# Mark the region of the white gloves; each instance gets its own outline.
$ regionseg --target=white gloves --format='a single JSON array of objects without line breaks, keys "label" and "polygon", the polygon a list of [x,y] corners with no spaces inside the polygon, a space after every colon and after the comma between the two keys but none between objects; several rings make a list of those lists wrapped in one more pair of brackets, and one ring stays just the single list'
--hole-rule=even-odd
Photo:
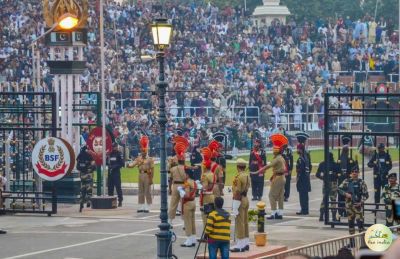
[{"label": "white gloves", "polygon": [[202,190],[203,188],[202,184],[201,184],[200,180],[196,180],[195,182],[197,186],[198,191],[199,190]]},{"label": "white gloves", "polygon": [[182,186],[178,186],[177,189],[179,193],[181,198],[184,198],[185,194],[185,190],[184,189]]},{"label": "white gloves", "polygon": [[235,218],[239,213],[239,211],[238,210],[240,206],[241,202],[242,201],[237,200],[233,200],[232,205],[232,214]]}]

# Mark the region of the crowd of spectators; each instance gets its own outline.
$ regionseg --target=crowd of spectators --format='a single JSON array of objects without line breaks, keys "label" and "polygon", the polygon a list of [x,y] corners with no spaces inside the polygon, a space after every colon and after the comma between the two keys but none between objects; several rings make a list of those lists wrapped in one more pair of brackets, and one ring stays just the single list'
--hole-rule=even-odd
[{"label": "crowd of spectators", "polygon": [[[132,136],[140,132],[156,133],[157,102],[155,84],[159,75],[156,62],[144,62],[140,56],[155,54],[149,28],[153,18],[163,13],[173,25],[174,33],[172,43],[166,54],[166,71],[169,88],[167,100],[169,132],[179,126],[195,139],[212,131],[221,130],[230,133],[230,146],[248,147],[252,129],[258,128],[265,135],[290,122],[291,126],[286,130],[301,130],[305,121],[318,121],[321,127],[322,117],[317,115],[306,117],[304,113],[321,113],[324,109],[323,96],[326,91],[351,91],[351,85],[345,85],[337,80],[340,71],[384,71],[385,75],[398,72],[399,60],[399,44],[393,21],[390,17],[380,17],[376,22],[368,13],[363,17],[320,18],[315,21],[305,20],[299,21],[289,18],[286,25],[277,19],[270,24],[256,23],[239,8],[220,9],[211,5],[179,5],[167,0],[164,8],[140,0],[134,5],[124,4],[108,1],[104,9],[105,19],[105,73],[108,110],[108,123],[118,130],[122,142],[132,142]],[[52,78],[45,62],[49,57],[47,50],[41,42],[41,85],[37,86],[32,78],[32,54],[29,44],[45,31],[41,0],[26,1],[0,0],[0,91],[30,91],[37,88],[41,91],[52,91]],[[81,77],[82,91],[99,89],[100,79],[99,21],[98,6],[91,0],[88,23],[88,45],[85,51],[87,69]],[[80,114],[81,122],[95,121],[95,114]],[[351,106],[352,100],[345,98],[337,101],[343,106]],[[292,113],[290,117],[281,114]]]}]

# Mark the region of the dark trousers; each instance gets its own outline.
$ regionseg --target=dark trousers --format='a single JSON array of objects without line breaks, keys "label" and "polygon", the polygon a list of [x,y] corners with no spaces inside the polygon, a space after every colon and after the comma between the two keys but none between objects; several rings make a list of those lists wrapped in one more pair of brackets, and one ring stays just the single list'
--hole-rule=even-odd
[{"label": "dark trousers", "polygon": [[113,196],[114,194],[114,187],[115,187],[118,197],[118,201],[121,202],[123,201],[123,198],[121,184],[121,176],[120,172],[114,172],[110,173],[109,171],[108,178],[108,194],[109,196]]},{"label": "dark trousers", "polygon": [[378,176],[375,178],[376,174],[374,174],[374,190],[375,188],[374,197],[374,202],[376,203],[380,203],[381,194],[381,190],[388,182],[386,175],[382,177],[384,179],[379,179],[380,175],[376,175]]},{"label": "dark trousers", "polygon": [[309,213],[309,196],[308,191],[301,191],[303,192],[299,192],[299,197],[300,201],[301,211],[303,213]]},{"label": "dark trousers", "polygon": [[256,176],[252,176],[251,178],[252,190],[252,194],[253,198],[260,198],[263,196],[264,182],[264,177],[259,177],[258,175]]},{"label": "dark trousers", "polygon": [[285,185],[285,189],[284,198],[287,199],[289,198],[290,194],[290,186],[291,178],[291,174],[287,174],[289,175],[285,176],[286,180]]},{"label": "dark trousers", "polygon": [[338,195],[338,211],[340,216],[345,216],[347,215],[345,207],[345,196],[341,195]]}]

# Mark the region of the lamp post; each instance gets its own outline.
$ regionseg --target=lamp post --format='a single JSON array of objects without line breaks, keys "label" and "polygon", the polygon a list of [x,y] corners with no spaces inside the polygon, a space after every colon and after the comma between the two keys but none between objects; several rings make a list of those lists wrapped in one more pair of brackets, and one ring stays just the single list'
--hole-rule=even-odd
[{"label": "lamp post", "polygon": [[168,222],[167,183],[166,156],[166,125],[167,121],[165,108],[166,106],[165,100],[166,90],[169,84],[165,82],[164,63],[164,59],[165,55],[164,50],[169,46],[172,33],[172,25],[168,23],[166,19],[156,19],[152,26],[153,43],[157,52],[156,58],[159,63],[159,81],[157,84],[157,89],[159,105],[159,114],[158,121],[160,128],[161,147],[160,150],[160,168],[161,190],[161,203],[160,214],[161,224],[159,224],[160,231],[156,234],[157,238],[157,258],[162,259],[172,258],[172,233],[170,230],[171,226]]}]

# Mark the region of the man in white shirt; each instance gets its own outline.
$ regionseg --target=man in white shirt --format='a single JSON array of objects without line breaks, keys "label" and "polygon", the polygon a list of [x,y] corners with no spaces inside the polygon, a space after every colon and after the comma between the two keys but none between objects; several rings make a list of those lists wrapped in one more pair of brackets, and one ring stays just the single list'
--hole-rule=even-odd
[{"label": "man in white shirt", "polygon": [[280,122],[280,118],[281,110],[279,106],[278,108],[278,104],[275,104],[275,105],[272,110],[273,110],[273,112],[275,119],[275,128],[277,128]]}]

